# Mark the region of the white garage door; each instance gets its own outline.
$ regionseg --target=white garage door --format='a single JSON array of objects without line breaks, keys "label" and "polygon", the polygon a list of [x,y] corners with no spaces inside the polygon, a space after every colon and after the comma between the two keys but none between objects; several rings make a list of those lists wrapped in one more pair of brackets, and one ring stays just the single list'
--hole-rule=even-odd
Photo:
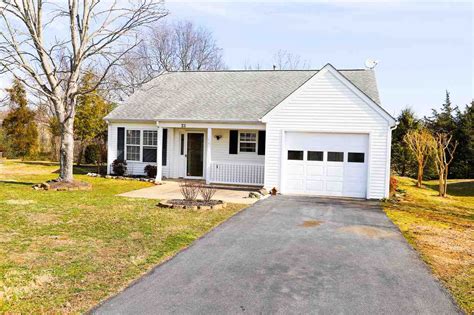
[{"label": "white garage door", "polygon": [[284,179],[285,185],[284,193],[295,194],[358,197],[366,197],[367,185],[367,170],[368,134],[331,134],[319,133],[287,132],[286,137],[286,162]]}]

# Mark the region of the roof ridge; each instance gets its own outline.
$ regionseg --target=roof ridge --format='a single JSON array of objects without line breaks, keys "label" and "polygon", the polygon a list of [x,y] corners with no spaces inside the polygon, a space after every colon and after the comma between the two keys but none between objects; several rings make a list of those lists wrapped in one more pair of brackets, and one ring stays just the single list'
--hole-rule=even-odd
[{"label": "roof ridge", "polygon": [[[319,71],[322,69],[286,69],[282,70],[264,69],[253,70],[241,69],[227,69],[225,70],[183,70],[171,71],[167,71],[167,73],[204,73],[208,72],[212,73],[235,72],[308,72]],[[371,71],[371,69],[359,68],[354,68],[350,69],[335,69],[338,71]]]}]

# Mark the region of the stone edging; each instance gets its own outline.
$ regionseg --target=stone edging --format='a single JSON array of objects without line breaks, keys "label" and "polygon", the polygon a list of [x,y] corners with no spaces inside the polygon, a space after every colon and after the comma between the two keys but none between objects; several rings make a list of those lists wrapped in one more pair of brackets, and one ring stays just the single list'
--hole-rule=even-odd
[{"label": "stone edging", "polygon": [[155,183],[155,179],[154,178],[138,177],[117,176],[115,175],[102,175],[95,173],[87,173],[86,175],[90,177],[96,177],[109,179],[126,180],[137,181],[146,182]]},{"label": "stone edging", "polygon": [[170,204],[167,200],[163,200],[158,203],[159,207],[175,209],[181,209],[196,210],[200,209],[201,210],[214,210],[223,208],[227,206],[228,205],[224,202],[214,205],[208,206],[196,206],[182,205],[178,205],[171,203]]}]

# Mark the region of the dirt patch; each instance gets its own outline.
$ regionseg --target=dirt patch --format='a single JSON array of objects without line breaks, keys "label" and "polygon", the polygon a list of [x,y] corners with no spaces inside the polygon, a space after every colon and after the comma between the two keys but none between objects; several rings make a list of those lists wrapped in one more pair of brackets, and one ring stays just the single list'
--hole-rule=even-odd
[{"label": "dirt patch", "polygon": [[175,205],[190,206],[211,206],[219,204],[222,204],[222,201],[218,200],[212,200],[208,201],[200,200],[191,200],[175,199],[172,199],[167,201],[167,202]]},{"label": "dirt patch", "polygon": [[19,200],[13,199],[11,200],[6,200],[5,203],[12,205],[27,205],[32,204],[37,202],[33,200]]},{"label": "dirt patch", "polygon": [[182,209],[195,209],[193,210],[202,209],[200,210],[221,209],[227,205],[221,200],[212,200],[208,201],[200,200],[195,200],[173,199],[170,200],[166,200],[162,201],[157,205],[160,207]]},{"label": "dirt patch", "polygon": [[348,226],[342,227],[337,229],[337,231],[345,233],[349,233],[354,234],[360,236],[376,239],[383,238],[387,238],[396,236],[397,234],[393,232],[378,228],[366,226],[356,225],[350,225],[352,226]]},{"label": "dirt patch", "polygon": [[27,218],[28,216],[28,220],[35,224],[39,224],[50,225],[57,224],[61,222],[58,216],[58,215],[47,213],[28,213]]},{"label": "dirt patch", "polygon": [[65,182],[60,181],[56,180],[52,180],[54,181],[51,181],[35,185],[32,187],[36,190],[43,190],[64,191],[87,190],[91,190],[93,186],[89,183],[81,181]]},{"label": "dirt patch", "polygon": [[312,227],[316,227],[323,223],[323,221],[315,220],[305,220],[302,224],[298,225],[301,227],[307,227],[305,228]]}]

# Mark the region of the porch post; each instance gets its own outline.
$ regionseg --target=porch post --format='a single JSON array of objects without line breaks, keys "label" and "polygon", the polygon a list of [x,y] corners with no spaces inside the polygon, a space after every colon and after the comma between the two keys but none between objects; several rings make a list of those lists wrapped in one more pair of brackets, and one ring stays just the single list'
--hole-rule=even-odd
[{"label": "porch post", "polygon": [[211,151],[212,141],[212,128],[208,127],[207,130],[207,137],[206,156],[206,184],[208,184],[210,183],[211,175],[211,164],[212,158],[211,154],[212,150]]},{"label": "porch post", "polygon": [[157,142],[158,146],[157,147],[157,172],[156,176],[155,183],[160,183],[162,180],[162,159],[163,149],[162,151],[163,143],[163,127],[159,126],[158,125]]}]

